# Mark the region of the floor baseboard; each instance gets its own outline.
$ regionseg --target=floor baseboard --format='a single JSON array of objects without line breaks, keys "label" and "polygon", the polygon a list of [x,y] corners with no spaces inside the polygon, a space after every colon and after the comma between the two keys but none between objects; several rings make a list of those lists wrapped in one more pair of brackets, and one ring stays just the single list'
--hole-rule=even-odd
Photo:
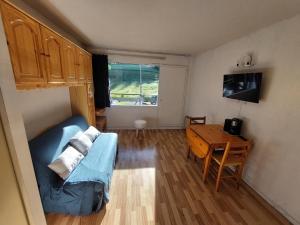
[{"label": "floor baseboard", "polygon": [[285,225],[293,225],[293,223],[292,223],[283,215],[268,202],[258,193],[248,184],[243,180],[242,180],[241,184],[246,191],[257,201],[266,209],[281,223]]},{"label": "floor baseboard", "polygon": [[[178,130],[183,130],[186,128],[180,127],[148,127],[144,129],[147,130],[173,130],[171,129]],[[131,127],[108,127],[107,130],[134,130],[137,128]]]}]

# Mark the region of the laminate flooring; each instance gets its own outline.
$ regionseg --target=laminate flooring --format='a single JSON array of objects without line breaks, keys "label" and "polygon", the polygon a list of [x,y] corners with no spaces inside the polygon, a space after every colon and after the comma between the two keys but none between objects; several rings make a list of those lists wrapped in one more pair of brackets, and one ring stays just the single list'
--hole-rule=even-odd
[{"label": "laminate flooring", "polygon": [[119,158],[113,174],[110,191],[110,201],[100,212],[87,216],[73,216],[57,214],[50,214],[46,216],[48,225],[147,225],[234,225],[277,225],[282,224],[242,187],[238,191],[230,180],[222,182],[220,192],[215,192],[215,181],[212,175],[209,176],[207,183],[203,183],[201,173],[201,160],[186,159],[186,143],[184,130],[147,130],[145,136],[136,138],[133,130],[116,131],[119,135]]}]

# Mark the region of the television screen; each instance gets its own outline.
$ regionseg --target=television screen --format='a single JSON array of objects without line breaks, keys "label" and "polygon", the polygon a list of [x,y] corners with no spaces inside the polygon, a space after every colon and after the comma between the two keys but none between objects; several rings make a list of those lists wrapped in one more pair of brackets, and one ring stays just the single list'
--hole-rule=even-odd
[{"label": "television screen", "polygon": [[243,74],[232,74],[224,75],[223,88],[223,97],[225,97],[239,100],[257,103],[259,102],[260,94],[260,90],[262,77],[262,73],[245,73]]}]

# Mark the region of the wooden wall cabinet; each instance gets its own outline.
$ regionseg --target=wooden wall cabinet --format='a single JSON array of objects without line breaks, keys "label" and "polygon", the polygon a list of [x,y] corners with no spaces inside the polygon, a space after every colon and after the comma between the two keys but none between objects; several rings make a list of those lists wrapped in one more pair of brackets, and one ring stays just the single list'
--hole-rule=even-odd
[{"label": "wooden wall cabinet", "polygon": [[95,126],[96,122],[95,113],[94,94],[94,88],[93,83],[89,83],[85,84],[87,85],[87,91],[88,107],[88,118],[89,122]]},{"label": "wooden wall cabinet", "polygon": [[78,84],[77,74],[76,70],[77,54],[76,46],[70,42],[66,40],[64,40],[63,45],[63,55],[64,73],[66,80],[69,85]]},{"label": "wooden wall cabinet", "polygon": [[94,99],[93,83],[86,83],[85,85],[81,86],[73,86],[69,88],[70,92],[70,97],[72,112],[73,115],[83,115],[87,121],[90,125],[96,126],[95,112]]},{"label": "wooden wall cabinet", "polygon": [[46,87],[48,83],[50,86],[57,85],[84,85],[87,81],[92,82],[91,54],[82,49],[41,23],[16,8],[9,3],[5,1],[0,0],[2,16],[8,42],[17,88],[27,88]]},{"label": "wooden wall cabinet", "polygon": [[92,63],[91,58],[92,60],[91,54],[87,53],[88,52],[81,51],[80,54],[82,61],[82,71],[79,71],[84,75],[78,82],[80,83],[85,81],[84,85],[75,86],[69,88],[70,92],[70,98],[72,111],[73,115],[75,115],[79,114],[84,116],[87,121],[90,125],[96,126],[95,108],[94,99],[94,88],[92,76],[93,76],[92,71]]},{"label": "wooden wall cabinet", "polygon": [[6,33],[14,74],[17,87],[27,86],[32,85],[46,85],[46,76],[43,67],[42,63],[43,51],[39,23],[22,13],[18,11],[14,8],[8,4],[1,2],[2,17]]},{"label": "wooden wall cabinet", "polygon": [[86,62],[86,52],[80,49],[81,48],[76,48],[77,61],[76,66],[77,78],[79,83],[83,83],[86,82],[86,66],[85,60]]},{"label": "wooden wall cabinet", "polygon": [[42,41],[43,43],[44,52],[43,56],[45,64],[45,70],[47,75],[48,83],[60,84],[64,84],[66,80],[64,75],[63,68],[63,39],[58,35],[47,28],[41,26]]},{"label": "wooden wall cabinet", "polygon": [[93,82],[93,78],[92,63],[92,55],[90,54],[86,54],[86,70],[87,78],[87,82]]}]

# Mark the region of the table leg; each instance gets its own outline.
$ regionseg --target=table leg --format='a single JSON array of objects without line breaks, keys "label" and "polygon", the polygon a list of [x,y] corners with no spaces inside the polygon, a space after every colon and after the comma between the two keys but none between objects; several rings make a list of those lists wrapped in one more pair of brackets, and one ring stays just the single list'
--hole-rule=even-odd
[{"label": "table leg", "polygon": [[208,175],[211,159],[212,155],[212,150],[210,149],[207,155],[204,160],[205,165],[204,163],[203,181],[204,181],[205,183]]},{"label": "table leg", "polygon": [[187,159],[189,159],[191,149],[189,145],[188,146],[187,155]]}]

